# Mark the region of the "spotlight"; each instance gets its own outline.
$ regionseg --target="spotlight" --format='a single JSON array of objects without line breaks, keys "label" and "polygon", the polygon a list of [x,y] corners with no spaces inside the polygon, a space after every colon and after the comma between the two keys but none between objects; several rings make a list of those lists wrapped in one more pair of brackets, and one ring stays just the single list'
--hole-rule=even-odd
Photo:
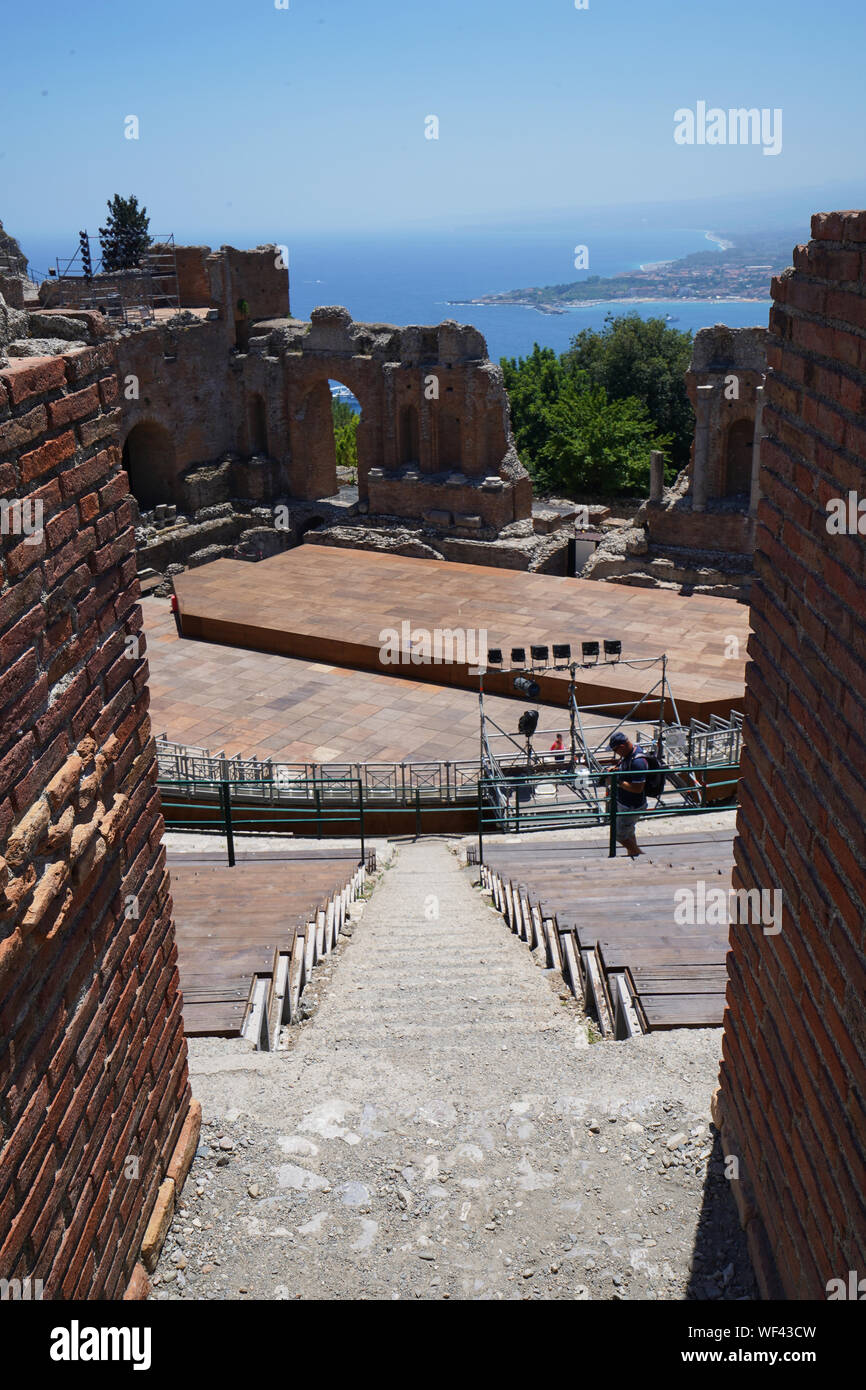
[{"label": "spotlight", "polygon": [[604,640],[604,649],[605,659],[615,662],[618,661],[621,655],[622,643],[618,640]]},{"label": "spotlight", "polygon": [[568,665],[571,658],[571,644],[553,644],[553,655],[555,664],[561,664]]},{"label": "spotlight", "polygon": [[539,718],[539,711],[537,710],[525,711],[521,716],[518,723],[518,732],[529,740],[535,732]]},{"label": "spotlight", "polygon": [[511,649],[510,658],[512,666],[524,666],[526,663],[526,652],[524,647],[515,647]]},{"label": "spotlight", "polygon": [[501,666],[503,662],[503,658],[502,649],[492,648],[494,649],[488,649],[487,661],[489,666]]},{"label": "spotlight", "polygon": [[514,688],[532,700],[538,700],[540,693],[540,687],[536,681],[524,676],[516,676],[513,682]]},{"label": "spotlight", "polygon": [[585,663],[593,663],[598,660],[600,651],[600,643],[595,641],[581,643],[582,658]]},{"label": "spotlight", "polygon": [[79,232],[79,245],[83,268],[84,277],[88,280],[92,279],[92,265],[88,234],[85,229]]},{"label": "spotlight", "polygon": [[530,648],[531,657],[533,665],[547,665],[549,658],[549,647],[545,645],[532,645]]}]

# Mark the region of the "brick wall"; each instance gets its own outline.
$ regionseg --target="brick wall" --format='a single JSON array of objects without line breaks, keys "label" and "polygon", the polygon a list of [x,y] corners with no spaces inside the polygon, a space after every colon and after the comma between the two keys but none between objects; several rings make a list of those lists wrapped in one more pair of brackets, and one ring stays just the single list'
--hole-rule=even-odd
[{"label": "brick wall", "polygon": [[734,887],[782,888],[784,905],[781,933],[765,936],[760,926],[733,926],[719,1109],[726,1151],[740,1154],[742,1181],[734,1184],[765,1292],[796,1298],[825,1298],[828,1279],[866,1276],[866,888],[863,829],[866,812],[866,535],[829,533],[827,526],[829,499],[866,493],[866,212],[822,214],[813,219],[813,241],[795,250],[795,267],[773,282],[761,482],[747,688],[747,737],[735,858]]},{"label": "brick wall", "polygon": [[171,908],[158,801],[130,507],[118,444],[118,389],[111,344],[50,358],[23,359],[0,373],[0,499],[42,503],[42,516],[29,512],[30,534],[11,534],[17,519],[9,512],[0,548],[0,1277],[42,1278],[45,1298],[120,1297],[131,1275],[151,1207],[190,1104]]}]

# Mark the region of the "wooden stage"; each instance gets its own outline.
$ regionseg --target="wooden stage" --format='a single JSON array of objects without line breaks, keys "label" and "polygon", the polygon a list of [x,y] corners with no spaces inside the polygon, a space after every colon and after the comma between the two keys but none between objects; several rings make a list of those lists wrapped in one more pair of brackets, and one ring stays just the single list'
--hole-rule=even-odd
[{"label": "wooden stage", "polygon": [[[742,706],[748,622],[748,608],[728,600],[575,579],[305,544],[259,563],[221,559],[175,577],[185,637],[415,680],[478,689],[472,660],[417,664],[382,664],[382,631],[410,624],[410,630],[487,632],[483,647],[513,647],[570,642],[579,661],[581,640],[620,639],[623,661],[579,672],[579,701],[585,705],[618,701],[628,706],[658,680],[661,667],[629,667],[626,662],[668,654],[668,673],[681,719],[722,715]],[[567,700],[567,673],[539,676],[542,702],[563,705]],[[490,670],[484,688],[492,694],[513,694],[512,676]]]},{"label": "wooden stage", "polygon": [[[356,852],[347,849],[289,848],[278,856],[238,857],[238,863],[229,868],[223,853],[168,855],[186,1035],[238,1036],[248,1013],[254,979],[268,980],[268,1013],[274,1014],[274,993],[282,957],[286,979],[295,961],[295,1005],[314,961],[334,942],[325,943],[325,927],[332,935],[338,931],[341,913],[359,873]],[[272,1035],[279,1020],[275,1016],[262,1021]],[[285,1016],[289,1022],[291,999],[286,999]]]},{"label": "wooden stage", "polygon": [[695,891],[700,879],[709,887],[730,888],[733,863],[733,830],[698,832],[643,843],[644,856],[632,862],[620,850],[614,859],[605,858],[605,848],[572,842],[492,843],[485,845],[482,878],[512,928],[531,945],[543,946],[551,964],[563,969],[575,992],[593,1006],[604,1036],[625,1036],[631,1018],[635,1032],[684,1027],[722,1027],[729,929],[726,925],[677,923],[675,916],[677,889]]}]

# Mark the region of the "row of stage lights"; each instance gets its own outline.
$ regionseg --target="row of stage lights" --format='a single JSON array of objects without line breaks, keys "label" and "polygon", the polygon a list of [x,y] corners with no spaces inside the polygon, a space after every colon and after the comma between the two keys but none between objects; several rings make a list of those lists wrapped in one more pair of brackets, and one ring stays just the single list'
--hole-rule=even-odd
[{"label": "row of stage lights", "polygon": [[[572,644],[552,644],[553,659],[551,663],[551,648],[546,645],[531,645],[529,649],[532,670],[549,669],[567,669],[572,663]],[[621,658],[622,641],[605,639],[601,645],[598,641],[581,642],[581,666],[590,666],[598,664],[603,646],[605,663],[615,663]],[[527,669],[526,647],[512,647],[510,651],[509,669],[518,668]],[[503,649],[493,648],[488,650],[487,659],[488,667],[504,670]]]}]

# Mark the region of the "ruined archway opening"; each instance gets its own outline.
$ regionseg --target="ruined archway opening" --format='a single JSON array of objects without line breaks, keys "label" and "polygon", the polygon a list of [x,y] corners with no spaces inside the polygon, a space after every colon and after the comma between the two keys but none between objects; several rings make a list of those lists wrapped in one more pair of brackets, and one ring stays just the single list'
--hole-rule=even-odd
[{"label": "ruined archway opening", "polygon": [[346,385],[335,379],[329,379],[328,386],[331,396],[331,408],[335,466],[338,471],[338,483],[353,483],[357,482],[358,458],[358,432],[362,419],[362,408],[356,397]]},{"label": "ruined archway opening", "polygon": [[146,511],[161,503],[179,503],[183,500],[178,495],[175,446],[172,437],[166,428],[154,422],[140,422],[131,430],[123,446],[123,464],[128,476],[131,490],[141,509]]}]

